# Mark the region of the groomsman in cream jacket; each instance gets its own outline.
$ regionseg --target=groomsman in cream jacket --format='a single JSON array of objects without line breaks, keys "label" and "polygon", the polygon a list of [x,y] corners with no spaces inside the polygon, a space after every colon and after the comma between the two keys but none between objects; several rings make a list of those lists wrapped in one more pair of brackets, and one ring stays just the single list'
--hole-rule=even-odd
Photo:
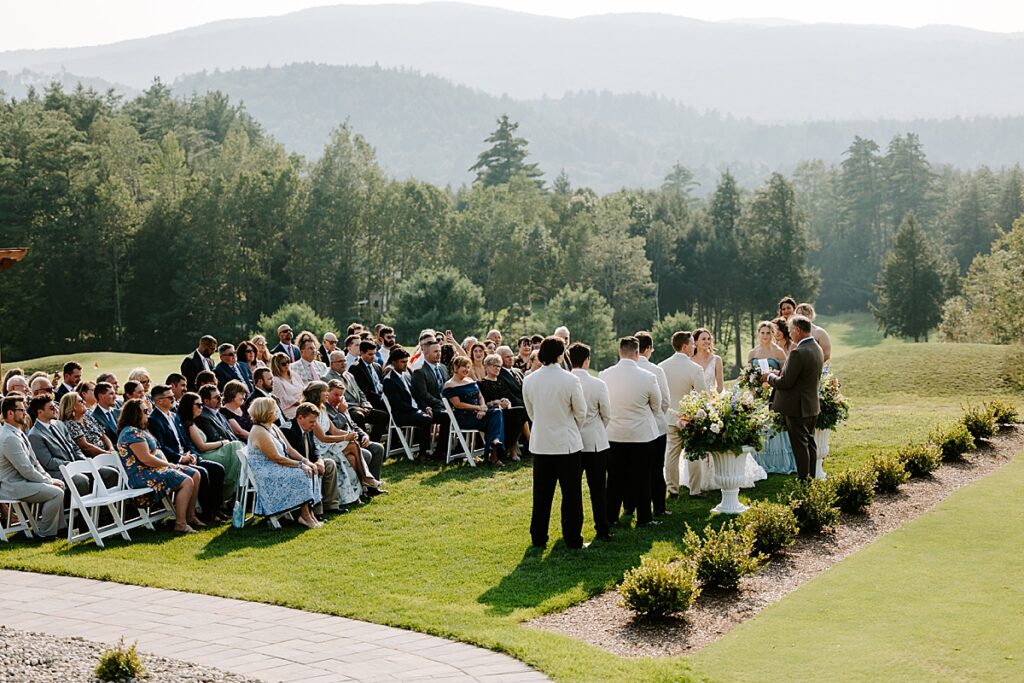
[{"label": "groomsman in cream jacket", "polygon": [[[653,506],[653,514],[657,516],[670,515],[670,511],[666,510],[666,482],[664,474],[664,456],[666,449],[667,427],[664,419],[656,419],[659,435],[653,447],[650,470],[651,484],[651,495]],[[661,367],[652,363],[650,358],[654,350],[652,335],[647,330],[635,333],[639,343],[639,353],[638,366],[654,374],[657,380],[661,398],[661,406],[656,418],[666,413],[670,406],[670,394],[665,373]]]},{"label": "groomsman in cream jacket", "polygon": [[637,526],[646,526],[660,523],[653,520],[650,472],[654,446],[659,436],[657,423],[663,420],[662,399],[655,375],[639,366],[639,342],[633,335],[619,339],[619,363],[604,370],[598,375],[608,386],[611,408],[611,418],[606,429],[610,444],[607,515],[611,524],[617,521],[622,505],[636,511]]},{"label": "groomsman in cream jacket", "polygon": [[609,444],[605,428],[610,420],[611,409],[607,386],[604,382],[590,374],[590,347],[578,342],[571,345],[568,352],[573,374],[580,380],[587,408],[586,418],[580,430],[583,443],[582,466],[587,479],[597,540],[609,540],[611,536],[606,508],[607,502],[607,471]]},{"label": "groomsman in cream jacket", "polygon": [[[658,365],[665,373],[669,389],[669,406],[665,414],[665,423],[668,431],[665,455],[665,468],[667,488],[670,496],[674,497],[679,494],[679,466],[682,444],[677,428],[679,403],[683,397],[695,391],[702,392],[707,390],[703,368],[691,359],[695,346],[691,331],[678,331],[673,334],[671,341],[675,354]],[[701,494],[700,461],[692,463],[687,462],[688,481],[691,495]]]}]

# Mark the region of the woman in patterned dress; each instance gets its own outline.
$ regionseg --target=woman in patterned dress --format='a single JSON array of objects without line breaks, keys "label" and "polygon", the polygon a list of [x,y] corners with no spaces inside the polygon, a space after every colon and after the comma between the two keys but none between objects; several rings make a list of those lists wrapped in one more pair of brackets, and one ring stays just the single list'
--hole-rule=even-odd
[{"label": "woman in patterned dress", "polygon": [[93,416],[87,412],[86,401],[78,392],[72,391],[65,394],[60,401],[59,419],[64,423],[68,430],[69,434],[85,455],[90,457],[102,454],[115,452],[114,446],[105,434],[103,429]]}]

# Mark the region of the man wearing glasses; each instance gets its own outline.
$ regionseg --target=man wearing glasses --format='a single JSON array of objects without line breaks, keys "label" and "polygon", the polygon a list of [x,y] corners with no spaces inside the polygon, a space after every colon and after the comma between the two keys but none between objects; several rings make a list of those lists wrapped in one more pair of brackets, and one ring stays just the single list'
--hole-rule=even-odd
[{"label": "man wearing glasses", "polygon": [[279,326],[277,331],[279,339],[279,343],[271,350],[271,354],[281,352],[286,354],[293,363],[300,359],[300,351],[292,342],[294,335],[292,328],[287,324],[283,324]]},{"label": "man wearing glasses", "polygon": [[228,381],[237,380],[246,385],[248,391],[252,392],[254,386],[246,363],[238,363],[236,348],[232,344],[224,343],[218,349],[220,361],[214,369],[218,383],[218,387],[222,392]]},{"label": "man wearing glasses", "polygon": [[0,430],[0,497],[30,503],[39,503],[41,507],[36,530],[41,540],[51,540],[55,538],[63,520],[64,485],[62,481],[50,477],[43,468],[34,454],[22,427],[27,425],[26,403],[24,397],[17,395],[9,395],[0,402],[0,412],[3,416],[4,423]]}]

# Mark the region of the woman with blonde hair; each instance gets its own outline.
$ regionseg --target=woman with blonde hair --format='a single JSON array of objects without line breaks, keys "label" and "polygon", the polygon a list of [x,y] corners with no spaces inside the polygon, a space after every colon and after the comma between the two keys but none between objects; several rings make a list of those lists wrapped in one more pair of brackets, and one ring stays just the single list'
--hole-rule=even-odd
[{"label": "woman with blonde hair", "polygon": [[504,449],[504,424],[501,410],[497,408],[489,408],[484,400],[478,384],[471,375],[472,362],[467,356],[458,356],[452,362],[453,376],[443,387],[441,395],[450,402],[458,424],[461,428],[479,430],[485,432],[485,456],[490,464],[497,466],[504,466],[499,456]]},{"label": "woman with blonde hair", "polygon": [[85,455],[90,457],[102,454],[116,452],[112,443],[105,433],[102,427],[89,412],[85,399],[76,391],[70,391],[61,398],[59,405],[59,418],[65,425],[69,434]]},{"label": "woman with blonde hair", "polygon": [[291,372],[290,368],[292,361],[288,355],[279,351],[272,356],[270,368],[274,378],[272,393],[279,399],[284,419],[288,421],[294,420],[297,407],[302,401],[302,392],[304,387],[301,378]]},{"label": "woman with blonde hair", "polygon": [[257,367],[270,367],[271,359],[271,354],[269,350],[265,336],[261,335],[256,335],[250,340],[252,344],[256,349],[255,360]]}]

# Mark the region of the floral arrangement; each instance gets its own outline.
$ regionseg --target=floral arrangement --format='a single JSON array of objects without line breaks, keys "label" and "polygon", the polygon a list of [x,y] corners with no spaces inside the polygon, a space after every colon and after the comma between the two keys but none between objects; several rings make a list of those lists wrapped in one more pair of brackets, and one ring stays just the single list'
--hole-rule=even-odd
[{"label": "floral arrangement", "polygon": [[742,453],[742,446],[749,446],[757,450],[762,450],[763,436],[770,423],[770,418],[766,405],[756,399],[751,391],[742,391],[737,387],[720,395],[709,393],[692,393],[681,400],[678,408],[679,418],[677,425],[682,442],[689,460],[698,460],[714,452]]},{"label": "floral arrangement", "polygon": [[759,366],[751,364],[745,367],[741,372],[738,379],[738,385],[743,389],[750,391],[756,399],[766,401],[770,398],[771,388],[769,384],[763,380]]},{"label": "floral arrangement", "polygon": [[817,429],[833,430],[849,417],[849,403],[842,393],[840,380],[826,368],[823,373],[819,385],[819,396],[820,410],[816,425]]}]

